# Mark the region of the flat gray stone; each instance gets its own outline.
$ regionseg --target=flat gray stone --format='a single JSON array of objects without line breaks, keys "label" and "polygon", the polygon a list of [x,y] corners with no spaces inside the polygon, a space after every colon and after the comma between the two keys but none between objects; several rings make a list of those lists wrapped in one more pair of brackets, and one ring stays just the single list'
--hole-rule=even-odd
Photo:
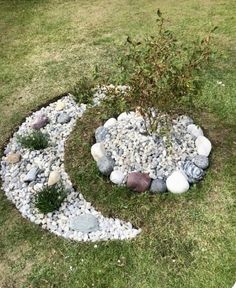
[{"label": "flat gray stone", "polygon": [[70,122],[71,118],[67,113],[64,112],[60,114],[57,119],[58,123],[63,124]]},{"label": "flat gray stone", "polygon": [[24,179],[24,182],[31,182],[35,180],[37,176],[38,172],[39,174],[39,169],[38,167],[34,167],[29,170],[31,171],[29,171]]},{"label": "flat gray stone", "polygon": [[70,219],[70,228],[73,230],[85,233],[93,232],[98,230],[99,228],[99,224],[97,218],[91,214],[82,214],[84,215],[76,216]]},{"label": "flat gray stone", "polygon": [[108,133],[108,129],[103,126],[101,126],[97,128],[95,132],[95,138],[97,143],[102,142],[104,141],[106,136]]}]

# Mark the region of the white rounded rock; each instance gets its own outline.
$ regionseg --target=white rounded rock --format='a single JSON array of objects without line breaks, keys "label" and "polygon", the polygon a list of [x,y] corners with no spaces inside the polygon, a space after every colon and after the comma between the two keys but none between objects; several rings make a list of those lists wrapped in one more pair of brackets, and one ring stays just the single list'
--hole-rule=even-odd
[{"label": "white rounded rock", "polygon": [[115,184],[117,185],[121,185],[123,182],[125,176],[123,172],[119,170],[114,170],[110,175],[110,181]]},{"label": "white rounded rock", "polygon": [[104,127],[107,128],[112,126],[116,124],[117,120],[115,118],[111,118],[109,119],[104,123]]},{"label": "white rounded rock", "polygon": [[211,151],[212,147],[212,145],[208,138],[207,138],[204,136],[198,136],[195,142],[195,143],[197,150],[198,154],[201,155],[208,157]]},{"label": "white rounded rock", "polygon": [[57,171],[54,171],[50,172],[50,174],[48,180],[48,186],[52,186],[59,182],[59,181],[61,177],[59,172]]},{"label": "white rounded rock", "polygon": [[95,143],[91,148],[91,154],[95,161],[97,161],[102,158],[102,157],[106,155],[105,149],[103,143]]},{"label": "white rounded rock", "polygon": [[166,181],[167,189],[171,192],[177,194],[183,193],[187,191],[189,188],[189,184],[187,180],[187,178],[184,174],[184,173],[178,170],[176,170],[168,177]]},{"label": "white rounded rock", "polygon": [[124,112],[119,115],[117,119],[119,121],[131,118],[134,116],[135,116],[135,112],[132,111],[128,113],[126,112]]},{"label": "white rounded rock", "polygon": [[65,103],[62,101],[58,101],[55,108],[56,111],[60,111],[64,109],[65,107]]},{"label": "white rounded rock", "polygon": [[189,133],[193,136],[197,138],[198,136],[202,136],[203,135],[203,131],[202,131],[201,127],[198,126],[194,124],[189,124],[187,127],[187,129],[188,133]]}]

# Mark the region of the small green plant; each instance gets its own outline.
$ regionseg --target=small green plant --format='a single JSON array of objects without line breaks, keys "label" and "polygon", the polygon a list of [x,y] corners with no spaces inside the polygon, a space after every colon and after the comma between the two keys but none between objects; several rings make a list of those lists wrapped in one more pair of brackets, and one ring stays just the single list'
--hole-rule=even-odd
[{"label": "small green plant", "polygon": [[48,135],[43,133],[40,131],[33,131],[33,132],[25,136],[19,136],[18,139],[19,142],[23,147],[28,148],[31,150],[38,150],[47,148],[49,144],[49,139]]},{"label": "small green plant", "polygon": [[62,187],[53,186],[51,187],[47,187],[42,190],[37,194],[35,202],[35,206],[39,209],[40,212],[45,213],[54,212],[52,211],[58,210],[65,198],[67,194],[66,190]]},{"label": "small green plant", "polygon": [[93,99],[94,88],[96,85],[95,86],[95,81],[87,77],[83,77],[78,81],[71,92],[72,95],[75,96],[76,99],[79,104],[83,103],[86,104],[91,104]]},{"label": "small green plant", "polygon": [[157,24],[158,28],[157,35],[148,37],[141,41],[135,41],[128,37],[127,42],[128,48],[124,56],[120,58],[119,70],[122,76],[122,81],[127,84],[130,88],[127,99],[134,106],[140,107],[140,112],[150,125],[146,125],[150,132],[154,132],[158,124],[158,117],[153,116],[153,109],[159,113],[175,113],[189,111],[193,109],[195,100],[202,88],[201,73],[208,63],[212,55],[212,51],[210,43],[211,33],[201,40],[197,40],[190,43],[184,43],[176,38],[173,32],[165,28],[165,22],[161,12],[157,10]]},{"label": "small green plant", "polygon": [[108,112],[115,117],[119,115],[121,113],[129,110],[128,104],[126,100],[126,91],[122,90],[117,87],[111,85],[106,88],[106,93],[105,91],[106,97],[102,100],[101,104],[103,108],[104,113]]}]

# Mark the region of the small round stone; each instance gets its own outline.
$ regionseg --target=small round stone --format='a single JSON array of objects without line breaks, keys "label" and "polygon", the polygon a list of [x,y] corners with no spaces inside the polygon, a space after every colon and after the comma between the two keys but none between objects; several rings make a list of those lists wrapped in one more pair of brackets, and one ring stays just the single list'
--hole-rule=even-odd
[{"label": "small round stone", "polygon": [[150,186],[151,180],[151,179],[147,174],[138,172],[133,172],[128,175],[127,183],[127,187],[137,192],[143,192],[147,191]]},{"label": "small round stone", "polygon": [[167,188],[169,191],[175,194],[178,194],[186,192],[189,188],[189,184],[187,180],[187,176],[182,172],[177,170],[178,171],[175,171],[168,177],[166,182]]},{"label": "small round stone", "polygon": [[113,170],[114,164],[114,160],[112,158],[105,156],[104,156],[97,161],[97,166],[100,172],[103,174],[107,176],[109,176]]},{"label": "small round stone", "polygon": [[104,123],[104,127],[107,128],[112,126],[116,124],[117,120],[115,118],[111,118],[109,119]]},{"label": "small round stone", "polygon": [[95,161],[97,161],[101,158],[106,155],[106,153],[103,143],[95,143],[91,148],[91,154]]},{"label": "small round stone", "polygon": [[59,172],[60,171],[54,171],[50,172],[48,180],[48,186],[52,186],[59,182],[61,178],[61,176]]},{"label": "small round stone", "polygon": [[102,142],[104,141],[106,136],[108,133],[107,127],[106,129],[104,126],[101,126],[97,128],[95,132],[95,138],[97,143]]},{"label": "small round stone", "polygon": [[195,142],[195,143],[197,150],[198,154],[201,155],[208,157],[211,151],[212,147],[211,143],[205,136],[199,135],[201,136],[198,136]]},{"label": "small round stone", "polygon": [[11,153],[6,156],[6,161],[11,164],[15,164],[19,162],[21,158],[21,155],[18,153]]},{"label": "small round stone", "polygon": [[189,124],[187,127],[187,131],[193,136],[196,138],[199,136],[202,136],[203,135],[203,131],[202,131],[201,127],[198,126],[194,124]]},{"label": "small round stone", "polygon": [[66,123],[70,122],[71,118],[67,113],[64,112],[60,114],[57,119],[58,123],[62,124],[66,124]]},{"label": "small round stone", "polygon": [[49,119],[46,115],[42,114],[38,114],[40,115],[37,115],[33,122],[32,121],[31,127],[34,129],[38,130],[44,127],[49,123]]},{"label": "small round stone", "polygon": [[209,165],[209,160],[207,156],[202,155],[198,155],[194,157],[193,162],[196,166],[202,169],[207,169]]},{"label": "small round stone", "polygon": [[160,179],[156,179],[152,180],[150,188],[150,192],[153,193],[162,193],[166,192],[167,188],[166,186],[166,182],[164,180]]},{"label": "small round stone", "polygon": [[117,185],[121,185],[123,183],[125,176],[123,172],[118,170],[115,170],[111,172],[110,177],[110,181],[115,184]]}]

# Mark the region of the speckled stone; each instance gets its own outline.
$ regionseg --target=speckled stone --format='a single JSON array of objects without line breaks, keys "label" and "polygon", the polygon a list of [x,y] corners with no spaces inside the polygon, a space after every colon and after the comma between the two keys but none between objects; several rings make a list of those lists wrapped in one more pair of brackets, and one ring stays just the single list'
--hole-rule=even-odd
[{"label": "speckled stone", "polygon": [[66,124],[66,123],[70,122],[71,118],[67,113],[64,112],[60,114],[57,119],[58,123],[62,124]]},{"label": "speckled stone", "polygon": [[97,128],[95,132],[95,138],[97,143],[103,142],[104,141],[106,136],[108,133],[107,127],[106,129],[104,126],[101,126]]},{"label": "speckled stone", "polygon": [[194,183],[199,182],[203,178],[205,173],[204,173],[203,169],[202,169],[198,167],[191,161],[186,161],[183,166],[183,170],[185,173],[188,179],[189,184],[190,183]]},{"label": "speckled stone", "polygon": [[194,157],[193,162],[196,166],[202,169],[207,169],[209,165],[209,161],[208,157],[207,157],[203,155],[198,155]]},{"label": "speckled stone", "polygon": [[100,172],[104,175],[109,176],[113,170],[114,164],[115,164],[113,159],[109,157],[105,156],[104,156],[97,161],[97,166]]}]

